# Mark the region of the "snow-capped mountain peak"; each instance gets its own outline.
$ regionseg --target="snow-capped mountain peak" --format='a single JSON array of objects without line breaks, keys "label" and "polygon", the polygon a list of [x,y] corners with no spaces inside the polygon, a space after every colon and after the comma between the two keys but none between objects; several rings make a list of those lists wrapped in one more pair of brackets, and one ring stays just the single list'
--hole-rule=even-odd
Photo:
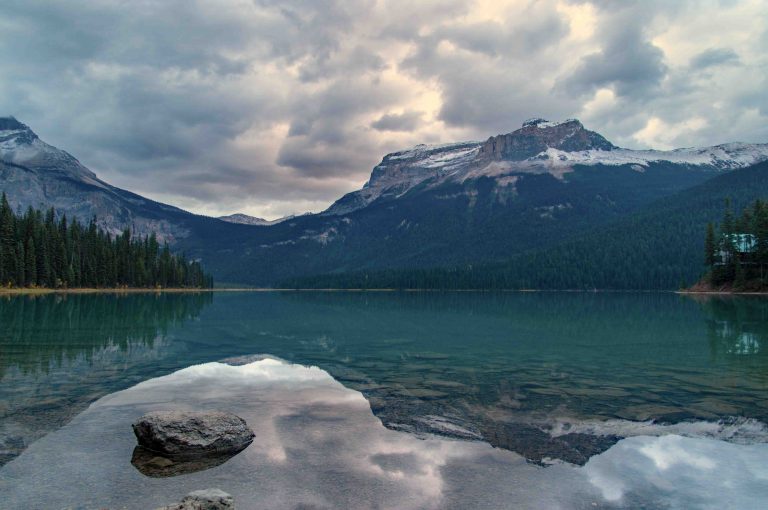
[{"label": "snow-capped mountain peak", "polygon": [[564,124],[575,123],[581,124],[579,120],[571,118],[563,121],[549,121],[542,118],[536,117],[527,120],[523,122],[522,126],[523,128],[528,127],[547,128],[556,127]]},{"label": "snow-capped mountain peak", "polygon": [[24,167],[32,166],[63,175],[90,185],[104,188],[108,186],[102,181],[90,170],[84,166],[75,158],[68,153],[44,142],[25,124],[12,117],[0,117],[0,162],[8,163]]},{"label": "snow-capped mountain peak", "polygon": [[221,216],[217,219],[230,223],[249,225],[264,226],[272,225],[291,219],[295,217],[295,215],[291,215],[272,220],[267,220],[262,218],[256,217],[241,213],[230,214],[232,215]]},{"label": "snow-capped mountain peak", "polygon": [[488,177],[496,179],[500,184],[514,182],[520,174],[549,173],[560,179],[575,166],[607,165],[612,166],[631,165],[636,171],[642,171],[653,163],[666,162],[683,167],[714,171],[722,171],[740,168],[768,160],[768,144],[728,143],[711,147],[677,149],[670,151],[624,149],[616,146],[598,133],[587,129],[576,118],[553,122],[540,118],[532,118],[523,123],[522,127],[509,133],[490,137],[484,142],[465,142],[436,145],[421,144],[409,149],[388,154],[373,170],[369,181],[359,190],[345,195],[323,213],[329,215],[342,215],[364,207],[381,198],[397,198],[419,185],[434,186],[447,182],[462,183],[470,179]]},{"label": "snow-capped mountain peak", "polygon": [[241,213],[232,214],[223,216],[219,216],[218,219],[230,223],[250,225],[265,225],[269,221],[262,218],[256,217]]},{"label": "snow-capped mountain peak", "polygon": [[8,117],[0,117],[0,150],[14,146],[24,144],[30,144],[39,139],[37,135],[26,125],[16,119],[15,117],[10,116]]}]

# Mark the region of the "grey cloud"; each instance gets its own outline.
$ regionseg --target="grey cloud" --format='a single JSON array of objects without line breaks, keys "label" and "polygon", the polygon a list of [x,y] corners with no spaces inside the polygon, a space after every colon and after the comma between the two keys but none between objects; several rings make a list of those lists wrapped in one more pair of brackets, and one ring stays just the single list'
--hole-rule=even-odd
[{"label": "grey cloud", "polygon": [[396,88],[389,87],[365,77],[340,78],[311,96],[299,99],[292,107],[293,117],[288,137],[281,146],[276,163],[281,166],[291,168],[306,176],[325,176],[357,174],[362,175],[368,172],[380,154],[376,154],[377,143],[369,137],[367,132],[356,125],[362,115],[379,110],[397,101],[402,92]]},{"label": "grey cloud", "polygon": [[379,57],[363,48],[354,48],[349,55],[340,55],[343,46],[347,40],[346,36],[360,20],[370,15],[375,5],[374,0],[362,0],[354,2],[338,0],[256,0],[255,4],[270,21],[261,35],[261,39],[269,46],[271,56],[285,60],[288,64],[298,64],[300,80],[309,82],[329,77],[338,72],[357,72],[380,69],[383,63]]},{"label": "grey cloud", "polygon": [[316,81],[341,74],[348,74],[353,76],[373,72],[379,72],[386,68],[385,62],[378,54],[361,47],[356,47],[350,53],[340,56],[335,56],[319,60],[312,59],[301,67],[299,76],[301,81],[308,82]]},{"label": "grey cloud", "polygon": [[371,128],[381,131],[412,131],[422,124],[423,112],[408,111],[401,114],[385,114],[371,124]]},{"label": "grey cloud", "polygon": [[690,68],[698,70],[721,65],[734,65],[739,63],[740,61],[738,54],[732,48],[710,48],[698,54],[691,59]]},{"label": "grey cloud", "polygon": [[[518,128],[525,119],[535,116],[558,119],[572,116],[577,109],[578,104],[560,96],[542,94],[539,88],[543,86],[538,80],[515,73],[506,73],[502,70],[484,69],[484,75],[472,72],[456,74],[450,77],[443,91],[443,104],[439,115],[440,119],[451,125],[462,126],[474,126],[484,136],[512,131]],[[466,94],[466,90],[473,90],[473,94]]]},{"label": "grey cloud", "polygon": [[628,10],[613,17],[606,31],[605,41],[602,50],[584,57],[575,71],[563,81],[563,85],[571,92],[577,94],[588,94],[599,88],[609,86],[620,96],[648,96],[655,92],[668,70],[664,60],[663,52],[646,39],[641,22],[634,18],[634,11]]},{"label": "grey cloud", "polygon": [[[438,118],[450,126],[471,127],[482,137],[515,129],[526,119],[535,116],[561,118],[574,115],[578,110],[578,103],[565,96],[552,94],[546,78],[559,63],[556,45],[569,32],[562,20],[554,19],[551,11],[543,10],[530,13],[524,20],[507,21],[503,29],[498,25],[490,26],[472,25],[459,29],[454,27],[436,30],[434,34],[417,39],[417,49],[401,63],[402,67],[421,79],[438,81],[442,94],[442,104]],[[472,51],[447,54],[438,50],[438,43],[445,39],[458,46]],[[535,33],[542,32],[526,44],[514,42],[521,33]]]},{"label": "grey cloud", "polygon": [[[600,51],[587,55],[574,50],[567,41],[569,25],[556,1],[523,2],[498,9],[494,20],[468,21],[475,8],[469,0],[360,0],[146,1],[136,5],[114,0],[4,0],[0,20],[0,109],[30,124],[43,139],[66,150],[113,183],[143,194],[176,197],[183,203],[233,207],[327,203],[365,181],[370,170],[386,151],[428,141],[452,141],[457,127],[465,137],[478,139],[517,128],[526,117],[542,116],[556,119],[578,115],[595,90],[608,86],[617,94],[611,110],[592,113],[589,125],[620,144],[632,144],[632,136],[653,116],[675,124],[696,113],[710,122],[693,140],[682,135],[676,142],[689,145],[768,136],[766,131],[765,67],[734,43],[733,49],[701,47],[688,66],[668,66],[661,51],[650,43],[654,26],[679,23],[703,8],[692,2],[593,2],[598,24],[591,44]],[[441,98],[437,113],[414,103],[413,85],[439,91]],[[750,79],[735,91],[717,77],[749,73]],[[765,33],[753,35],[757,44],[765,41]],[[720,5],[705,7],[715,13]]]},{"label": "grey cloud", "polygon": [[96,61],[164,68],[196,69],[202,72],[229,72],[243,69],[245,64],[240,58],[227,55],[223,50],[233,51],[247,48],[250,36],[246,26],[239,22],[231,10],[201,6],[192,9],[185,0],[175,0],[159,3],[147,2],[129,12],[119,2],[44,2],[37,0],[11,0],[3,5],[3,15],[14,19],[5,47],[18,51],[17,58],[12,61],[15,65],[43,65],[47,68],[67,68],[71,71],[80,72],[83,66]]},{"label": "grey cloud", "polygon": [[473,9],[469,1],[463,0],[420,0],[416,3],[412,0],[391,0],[387,2],[388,10],[386,18],[381,20],[380,29],[377,36],[384,40],[404,40],[411,41],[417,39],[422,28],[438,27],[445,23],[467,14]]},{"label": "grey cloud", "polygon": [[[6,3],[0,28],[12,27],[0,33],[0,55],[13,81],[0,79],[0,105],[28,121],[48,141],[66,149],[116,183],[140,192],[181,193],[202,201],[224,196],[252,197],[266,202],[271,197],[321,198],[330,201],[346,189],[309,179],[299,180],[280,167],[281,162],[241,153],[239,161],[232,161],[231,143],[249,130],[269,129],[277,122],[291,121],[293,135],[310,133],[315,119],[328,115],[345,120],[350,115],[341,94],[320,102],[303,92],[291,94],[284,79],[274,79],[259,69],[272,58],[300,66],[302,76],[333,79],[366,70],[379,71],[384,63],[374,52],[358,47],[339,56],[338,51],[349,26],[371,6],[370,2],[258,2],[259,13],[238,12],[235,5],[179,2],[151,3],[127,12],[119,3],[97,4],[86,2],[47,3],[27,1]],[[313,135],[325,143],[344,142],[335,128]],[[367,96],[360,87],[351,92],[357,109]],[[328,161],[320,163],[321,172],[336,166]],[[242,74],[256,68],[256,78]]]},{"label": "grey cloud", "polygon": [[508,19],[503,23],[486,21],[464,25],[452,25],[436,31],[436,38],[450,41],[460,48],[494,57],[525,56],[529,58],[553,44],[558,43],[569,31],[568,23],[555,12],[541,8],[537,9],[533,3],[517,16]]},{"label": "grey cloud", "polygon": [[364,181],[375,161],[381,157],[376,141],[367,136],[367,132],[329,120],[324,119],[315,123],[311,131],[306,135],[287,137],[281,145],[276,162],[279,166],[290,168],[306,178],[330,178],[336,176],[356,176]]}]

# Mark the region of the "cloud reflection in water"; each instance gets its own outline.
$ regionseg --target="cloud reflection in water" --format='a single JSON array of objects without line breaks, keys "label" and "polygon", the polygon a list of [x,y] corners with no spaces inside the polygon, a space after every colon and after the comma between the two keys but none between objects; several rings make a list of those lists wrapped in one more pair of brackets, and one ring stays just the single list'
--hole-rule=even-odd
[{"label": "cloud reflection in water", "polygon": [[[711,439],[686,438],[673,435],[658,437],[641,436],[623,440],[606,452],[591,459],[584,468],[561,464],[545,468],[526,463],[521,456],[485,444],[432,437],[424,439],[384,428],[361,393],[346,388],[324,371],[268,358],[238,365],[210,363],[189,367],[102,398],[66,426],[33,444],[24,454],[0,470],[0,498],[13,508],[51,507],[116,508],[153,508],[177,499],[192,490],[215,486],[232,494],[239,509],[350,508],[445,509],[456,508],[605,508],[671,505],[674,509],[688,501],[698,508],[721,508],[726,497],[740,508],[751,508],[768,495],[768,444],[738,445]],[[146,478],[129,465],[135,441],[129,423],[146,411],[166,409],[220,409],[241,415],[257,433],[252,445],[232,460],[208,470],[169,478]]]}]

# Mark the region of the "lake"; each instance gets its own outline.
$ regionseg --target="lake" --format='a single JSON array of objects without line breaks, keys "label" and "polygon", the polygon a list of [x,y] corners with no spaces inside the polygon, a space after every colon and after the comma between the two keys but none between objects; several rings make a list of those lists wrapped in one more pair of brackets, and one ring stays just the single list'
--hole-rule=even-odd
[{"label": "lake", "polygon": [[[0,297],[0,500],[3,508],[154,508],[177,501],[190,490],[217,487],[233,494],[239,508],[764,508],[768,493],[768,300],[758,297],[689,297],[666,293],[215,292],[194,294],[62,295]],[[245,417],[258,438],[247,450],[215,467],[166,477],[149,476],[131,463],[135,440],[129,423],[149,409],[225,409]]]}]

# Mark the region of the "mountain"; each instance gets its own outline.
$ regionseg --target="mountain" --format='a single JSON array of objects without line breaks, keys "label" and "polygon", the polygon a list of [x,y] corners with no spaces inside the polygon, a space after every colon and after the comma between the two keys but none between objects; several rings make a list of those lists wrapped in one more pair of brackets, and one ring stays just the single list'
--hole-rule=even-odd
[{"label": "mountain", "polygon": [[721,221],[726,199],[730,200],[734,209],[740,211],[758,199],[768,199],[768,161],[716,176],[704,183],[655,201],[637,211],[609,224],[585,231],[578,237],[551,247],[518,254],[503,263],[466,266],[360,271],[287,280],[283,285],[302,288],[385,288],[500,289],[656,289],[673,290],[698,280],[704,270],[704,237],[707,223]]},{"label": "mountain", "polygon": [[218,221],[210,218],[201,217],[172,206],[153,201],[113,186],[103,181],[70,154],[44,142],[26,125],[12,117],[0,118],[0,192],[6,193],[12,206],[16,209],[55,207],[57,211],[85,222],[96,216],[100,226],[110,233],[116,234],[129,227],[138,234],[145,235],[155,231],[159,239],[174,244],[179,240],[190,235],[196,223]]},{"label": "mountain", "polygon": [[240,213],[236,213],[229,215],[223,216],[219,216],[218,219],[226,222],[231,223],[249,225],[266,225],[270,223],[269,221],[265,219],[244,214]]},{"label": "mountain", "polygon": [[294,218],[294,215],[290,215],[273,220],[269,220],[240,213],[230,214],[232,215],[221,216],[217,219],[230,223],[248,225],[265,226],[272,225]]},{"label": "mountain", "polygon": [[520,129],[508,134],[491,137],[486,142],[469,142],[441,145],[419,145],[411,149],[387,155],[373,170],[370,179],[361,190],[347,194],[328,209],[325,214],[345,214],[364,207],[377,200],[398,198],[423,182],[429,189],[451,183],[458,184],[483,177],[495,179],[500,187],[514,186],[521,175],[530,174],[550,174],[560,180],[576,166],[593,166],[598,165],[619,166],[630,165],[633,170],[643,173],[651,164],[668,163],[710,170],[728,170],[744,167],[768,159],[768,144],[748,144],[734,143],[705,148],[680,149],[672,151],[641,151],[618,148],[597,133],[587,130],[576,118],[561,122],[551,122],[538,118],[526,121]]},{"label": "mountain", "polygon": [[467,142],[431,146],[423,145],[386,155],[373,170],[369,181],[359,190],[345,195],[320,214],[297,218],[260,230],[246,239],[216,239],[216,248],[212,252],[213,240],[188,238],[182,242],[186,249],[204,259],[220,280],[270,285],[296,277],[362,271],[499,263],[531,250],[546,249],[630,214],[659,199],[697,185],[717,175],[768,159],[768,144],[733,144],[668,151],[638,151],[619,148],[597,133],[588,130],[578,121],[550,122],[535,118],[511,133],[491,137],[484,142]]},{"label": "mountain", "polygon": [[10,117],[0,119],[0,191],[6,191],[15,208],[55,206],[59,211],[86,220],[96,215],[103,227],[115,233],[128,226],[141,235],[153,231],[192,258],[201,260],[217,281],[265,286],[300,277],[333,273],[502,263],[530,251],[546,250],[636,212],[655,201],[700,184],[720,174],[768,160],[768,144],[733,144],[669,151],[638,151],[619,148],[594,131],[587,130],[577,119],[557,123],[535,118],[511,133],[491,137],[483,142],[467,142],[439,145],[423,145],[386,155],[360,190],[345,195],[321,213],[291,217],[255,228],[240,216],[218,219],[196,215],[108,185],[69,154],[41,141],[29,127]]}]

